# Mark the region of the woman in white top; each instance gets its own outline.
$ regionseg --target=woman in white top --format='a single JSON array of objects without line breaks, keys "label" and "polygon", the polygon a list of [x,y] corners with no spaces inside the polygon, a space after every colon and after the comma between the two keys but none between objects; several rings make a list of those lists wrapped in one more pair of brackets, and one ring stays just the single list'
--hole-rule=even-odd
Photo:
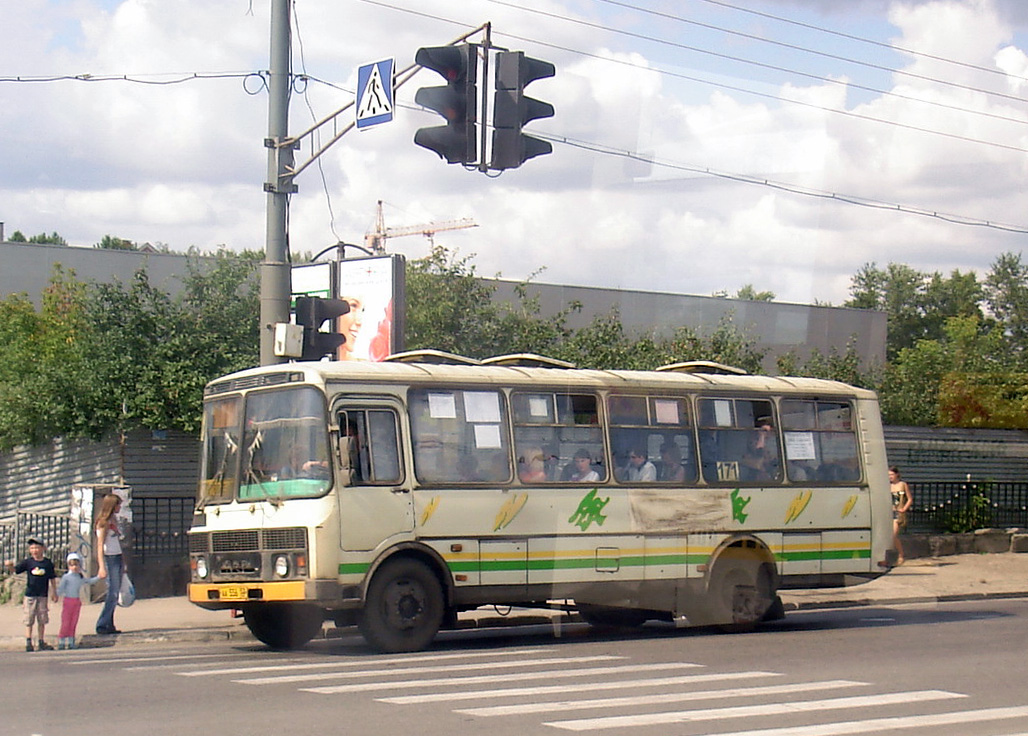
[{"label": "woman in white top", "polygon": [[120,509],[122,501],[118,495],[111,493],[104,497],[95,523],[97,557],[98,563],[98,577],[107,580],[107,589],[104,605],[96,624],[96,634],[106,635],[122,633],[114,625],[114,614],[119,595],[123,570],[121,535],[116,514]]}]

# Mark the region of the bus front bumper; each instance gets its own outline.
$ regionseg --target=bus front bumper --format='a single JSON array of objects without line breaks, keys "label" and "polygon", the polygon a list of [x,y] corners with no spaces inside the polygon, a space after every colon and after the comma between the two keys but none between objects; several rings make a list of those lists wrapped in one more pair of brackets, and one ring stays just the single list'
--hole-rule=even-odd
[{"label": "bus front bumper", "polygon": [[225,583],[190,583],[188,587],[188,595],[190,602],[209,610],[239,608],[247,604],[266,602],[306,602],[326,606],[337,607],[346,603],[341,599],[340,588],[337,582],[329,580],[296,580],[294,581],[252,581]]}]

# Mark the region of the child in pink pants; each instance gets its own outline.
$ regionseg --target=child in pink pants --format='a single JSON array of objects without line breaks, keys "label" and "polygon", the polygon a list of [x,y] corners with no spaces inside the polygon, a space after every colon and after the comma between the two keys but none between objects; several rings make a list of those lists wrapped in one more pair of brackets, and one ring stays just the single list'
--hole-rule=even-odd
[{"label": "child in pink pants", "polygon": [[86,578],[82,571],[82,559],[80,555],[73,552],[68,555],[67,559],[68,571],[61,579],[57,587],[57,595],[63,599],[62,607],[61,624],[59,635],[58,649],[75,649],[76,630],[82,604],[80,593],[84,585],[97,582],[99,577]]}]

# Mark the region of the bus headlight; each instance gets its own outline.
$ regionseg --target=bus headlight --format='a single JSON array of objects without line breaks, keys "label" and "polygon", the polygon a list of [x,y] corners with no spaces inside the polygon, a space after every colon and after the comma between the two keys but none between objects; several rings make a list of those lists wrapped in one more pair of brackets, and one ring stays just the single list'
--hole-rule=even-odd
[{"label": "bus headlight", "polygon": [[288,576],[290,571],[290,563],[288,555],[281,554],[275,557],[273,566],[274,572],[277,577],[284,578]]},{"label": "bus headlight", "polygon": [[203,557],[197,557],[195,563],[195,570],[196,574],[199,579],[206,579],[208,575],[208,568],[206,559]]}]

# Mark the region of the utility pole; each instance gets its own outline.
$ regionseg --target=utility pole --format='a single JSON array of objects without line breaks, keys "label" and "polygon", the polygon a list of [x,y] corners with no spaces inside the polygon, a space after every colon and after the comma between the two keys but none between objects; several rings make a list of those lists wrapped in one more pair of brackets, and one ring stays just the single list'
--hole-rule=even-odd
[{"label": "utility pole", "polygon": [[274,332],[276,323],[289,322],[291,285],[287,237],[288,196],[296,190],[293,181],[293,146],[290,142],[283,146],[288,136],[288,112],[291,83],[291,37],[290,0],[271,0],[268,137],[264,140],[268,151],[268,176],[263,188],[267,192],[266,213],[266,241],[265,258],[261,265],[260,334],[260,365],[269,365],[287,361],[274,355]]}]

